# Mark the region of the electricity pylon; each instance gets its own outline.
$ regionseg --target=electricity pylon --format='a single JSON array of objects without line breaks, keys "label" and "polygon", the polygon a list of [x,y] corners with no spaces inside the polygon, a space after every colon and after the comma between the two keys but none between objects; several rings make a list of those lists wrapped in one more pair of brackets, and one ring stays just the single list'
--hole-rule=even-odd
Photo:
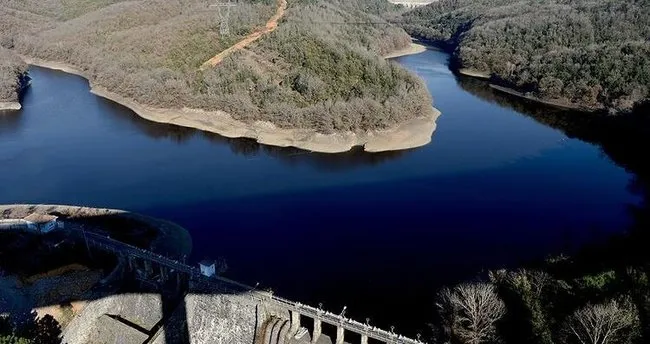
[{"label": "electricity pylon", "polygon": [[229,27],[229,22],[230,11],[231,7],[235,7],[237,3],[232,3],[228,0],[225,2],[220,2],[216,4],[210,5],[211,8],[217,8],[219,13],[220,21],[220,33],[222,36],[229,35],[230,32]]}]

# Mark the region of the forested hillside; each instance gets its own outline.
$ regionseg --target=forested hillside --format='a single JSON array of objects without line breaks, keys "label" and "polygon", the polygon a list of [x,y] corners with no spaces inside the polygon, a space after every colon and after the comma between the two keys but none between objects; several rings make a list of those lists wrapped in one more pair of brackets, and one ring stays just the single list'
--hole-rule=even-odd
[{"label": "forested hillside", "polygon": [[611,112],[628,112],[640,103],[647,102],[650,97],[650,1],[646,0],[441,0],[432,4],[407,13],[403,16],[404,28],[412,35],[443,44],[453,52],[454,61],[458,67],[490,75],[493,82],[525,92],[542,99],[577,105],[585,109],[607,109]]},{"label": "forested hillside", "polygon": [[0,47],[0,102],[4,102],[9,103],[14,102],[18,102],[19,94],[26,81],[27,65],[23,62],[9,50]]},{"label": "forested hillside", "polygon": [[289,0],[288,9],[277,30],[263,37],[245,49],[234,53],[214,68],[199,71],[201,64],[265,24],[276,11],[276,2],[272,0],[239,1],[230,14],[230,35],[220,36],[218,10],[209,8],[212,0],[147,0],[133,1],[111,0],[94,1],[76,0],[0,0],[0,43],[26,56],[70,64],[84,71],[95,84],[142,104],[162,108],[198,108],[206,110],[223,110],[242,121],[266,120],[284,128],[314,128],[322,132],[386,128],[425,113],[430,109],[431,99],[421,81],[396,65],[383,60],[379,55],[406,46],[411,41],[402,29],[389,25],[349,25],[361,22],[386,22],[372,13],[383,13],[388,4],[382,0]]}]

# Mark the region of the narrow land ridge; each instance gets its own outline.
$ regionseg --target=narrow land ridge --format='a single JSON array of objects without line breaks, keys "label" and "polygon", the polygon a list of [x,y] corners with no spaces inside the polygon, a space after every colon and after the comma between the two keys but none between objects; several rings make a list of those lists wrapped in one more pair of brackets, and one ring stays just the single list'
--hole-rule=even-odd
[{"label": "narrow land ridge", "polygon": [[127,98],[94,84],[92,78],[85,72],[70,64],[50,61],[18,55],[28,64],[82,76],[89,81],[91,93],[110,100],[128,108],[144,119],[156,122],[176,125],[214,133],[231,138],[251,138],[262,144],[283,147],[292,147],[322,153],[339,153],[348,151],[357,146],[362,146],[366,152],[379,152],[409,149],[423,146],[431,142],[433,133],[436,129],[436,121],[441,113],[432,105],[416,118],[398,124],[388,129],[355,132],[349,131],[324,134],[312,129],[281,128],[268,121],[259,121],[247,123],[234,119],[231,115],[223,111],[209,111],[193,108],[171,109],[157,108],[141,104],[132,99]]}]

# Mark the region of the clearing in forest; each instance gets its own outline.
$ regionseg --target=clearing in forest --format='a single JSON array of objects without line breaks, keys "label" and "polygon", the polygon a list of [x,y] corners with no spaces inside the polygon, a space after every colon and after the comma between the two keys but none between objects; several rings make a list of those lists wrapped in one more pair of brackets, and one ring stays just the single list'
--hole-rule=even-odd
[{"label": "clearing in forest", "polygon": [[247,36],[239,42],[216,55],[201,65],[201,70],[205,70],[209,68],[214,67],[220,63],[225,58],[234,52],[241,50],[257,40],[264,35],[273,31],[278,27],[278,22],[284,15],[287,5],[287,0],[277,0],[278,4],[278,7],[275,15],[270,18],[263,29],[257,30]]}]

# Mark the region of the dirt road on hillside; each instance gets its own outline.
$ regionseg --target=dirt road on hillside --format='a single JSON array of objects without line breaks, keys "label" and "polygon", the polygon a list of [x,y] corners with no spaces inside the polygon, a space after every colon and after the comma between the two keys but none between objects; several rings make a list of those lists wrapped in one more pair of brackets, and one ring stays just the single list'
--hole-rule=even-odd
[{"label": "dirt road on hillside", "polygon": [[258,30],[250,34],[234,45],[230,47],[213,57],[202,65],[200,69],[203,70],[216,66],[225,58],[234,52],[243,49],[263,36],[273,31],[277,28],[279,20],[284,16],[287,5],[287,0],[277,0],[278,4],[277,10],[274,16],[271,17],[263,29]]}]

